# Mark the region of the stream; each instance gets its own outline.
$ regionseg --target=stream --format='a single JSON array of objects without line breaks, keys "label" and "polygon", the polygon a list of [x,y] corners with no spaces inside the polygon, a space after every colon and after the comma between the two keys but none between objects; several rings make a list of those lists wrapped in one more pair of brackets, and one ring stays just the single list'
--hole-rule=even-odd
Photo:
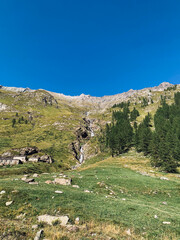
[{"label": "stream", "polygon": [[[80,148],[80,150],[79,163],[82,164],[84,160],[84,149],[82,145]],[[91,126],[92,121],[90,120],[89,119],[90,123],[89,128],[91,138],[92,137],[96,136],[95,135],[93,130]],[[87,112],[86,115],[87,117],[89,114],[89,112]]]},{"label": "stream", "polygon": [[83,146],[81,146],[80,151],[80,155],[79,159],[80,165],[84,160],[84,153]]}]

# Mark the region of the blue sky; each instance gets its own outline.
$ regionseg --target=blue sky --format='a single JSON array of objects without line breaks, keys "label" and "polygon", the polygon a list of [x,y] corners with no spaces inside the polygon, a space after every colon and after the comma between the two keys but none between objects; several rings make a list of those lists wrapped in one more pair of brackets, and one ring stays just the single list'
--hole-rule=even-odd
[{"label": "blue sky", "polygon": [[124,1],[120,0],[45,0],[33,0],[29,1],[19,0],[0,0],[0,84],[6,86],[29,87],[33,89],[41,88],[70,95],[79,95],[82,93],[97,96],[109,95],[119,93],[133,89],[140,89],[146,87],[158,85],[164,81],[168,81],[174,84],[180,83],[180,1],[170,0],[128,0]]}]

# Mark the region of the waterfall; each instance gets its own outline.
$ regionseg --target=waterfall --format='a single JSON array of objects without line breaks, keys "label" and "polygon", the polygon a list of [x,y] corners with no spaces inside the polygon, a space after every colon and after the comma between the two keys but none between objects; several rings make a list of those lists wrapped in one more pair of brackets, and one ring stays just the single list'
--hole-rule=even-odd
[{"label": "waterfall", "polygon": [[90,125],[89,126],[91,137],[94,137],[95,135],[93,130],[91,126],[92,124],[92,120],[90,120]]},{"label": "waterfall", "polygon": [[90,129],[91,137],[94,137],[95,135],[93,130],[92,129],[91,127]]},{"label": "waterfall", "polygon": [[83,145],[80,149],[80,155],[79,159],[80,165],[84,160],[84,154]]}]

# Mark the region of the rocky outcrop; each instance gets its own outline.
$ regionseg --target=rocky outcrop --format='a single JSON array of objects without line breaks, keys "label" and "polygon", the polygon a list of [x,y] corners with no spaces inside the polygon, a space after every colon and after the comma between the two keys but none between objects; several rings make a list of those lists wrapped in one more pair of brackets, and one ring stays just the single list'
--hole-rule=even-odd
[{"label": "rocky outcrop", "polygon": [[51,163],[53,162],[52,157],[46,154],[42,155],[41,151],[36,147],[25,147],[23,148],[17,149],[13,149],[3,153],[0,157],[0,166],[15,165],[22,164],[28,162],[38,162]]},{"label": "rocky outcrop", "polygon": [[19,160],[17,160],[10,158],[0,158],[0,166],[1,166],[16,165],[21,164],[23,163]]},{"label": "rocky outcrop", "polygon": [[39,152],[38,148],[36,147],[25,147],[21,148],[14,148],[8,151],[5,152],[0,156],[5,157],[18,157],[16,156],[21,157],[19,156],[25,157],[29,155],[31,155]]},{"label": "rocky outcrop", "polygon": [[[94,137],[94,131],[92,127],[92,123],[95,121],[86,118],[87,117],[82,118],[81,126],[80,127],[76,129],[75,133],[77,141],[72,142],[70,147],[72,151],[75,158],[76,159],[78,160],[80,164],[85,161],[84,147],[83,147],[86,141],[87,142],[92,137]],[[88,116],[88,113],[86,113],[86,116]]]}]

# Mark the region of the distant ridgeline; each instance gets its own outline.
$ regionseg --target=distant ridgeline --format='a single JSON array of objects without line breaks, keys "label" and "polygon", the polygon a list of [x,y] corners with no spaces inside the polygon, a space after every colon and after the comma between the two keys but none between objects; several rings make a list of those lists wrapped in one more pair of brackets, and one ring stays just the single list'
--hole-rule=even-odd
[{"label": "distant ridgeline", "polygon": [[159,167],[163,170],[169,172],[176,172],[177,167],[180,166],[180,92],[177,92],[174,96],[174,102],[171,106],[167,104],[165,98],[161,97],[161,106],[157,110],[154,116],[154,131],[152,128],[151,120],[153,120],[149,113],[138,126],[135,119],[139,116],[139,112],[134,108],[132,112],[130,112],[129,107],[129,103],[122,103],[117,106],[123,109],[118,111],[113,111],[112,116],[112,123],[106,125],[106,129],[104,134],[100,136],[100,142],[110,149],[112,156],[118,155],[127,151],[133,146],[135,147],[138,152],[142,152],[146,155],[151,155],[151,162],[152,166]]}]

